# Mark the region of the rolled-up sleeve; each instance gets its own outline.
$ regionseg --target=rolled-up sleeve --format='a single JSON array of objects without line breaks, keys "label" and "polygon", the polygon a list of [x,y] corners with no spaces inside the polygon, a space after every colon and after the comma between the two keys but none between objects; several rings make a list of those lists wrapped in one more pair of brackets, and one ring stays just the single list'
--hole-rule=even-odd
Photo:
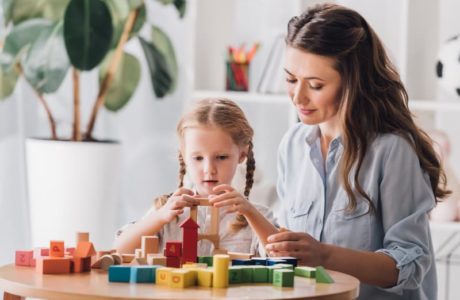
[{"label": "rolled-up sleeve", "polygon": [[386,254],[396,261],[396,266],[399,270],[397,285],[383,290],[401,295],[405,289],[411,290],[419,288],[431,266],[433,262],[433,254],[431,248],[431,240],[428,219],[428,212],[436,205],[428,174],[424,173],[416,154],[408,142],[399,136],[388,148],[386,159],[382,161],[380,188],[380,202],[382,221],[384,233],[383,248],[376,251]]}]

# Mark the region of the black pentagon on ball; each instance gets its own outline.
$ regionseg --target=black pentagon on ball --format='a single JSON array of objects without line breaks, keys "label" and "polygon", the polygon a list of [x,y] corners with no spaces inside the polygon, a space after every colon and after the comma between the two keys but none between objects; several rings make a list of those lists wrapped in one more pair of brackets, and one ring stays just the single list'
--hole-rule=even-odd
[{"label": "black pentagon on ball", "polygon": [[443,72],[443,65],[441,61],[437,61],[436,66],[436,74],[438,78],[442,78]]}]

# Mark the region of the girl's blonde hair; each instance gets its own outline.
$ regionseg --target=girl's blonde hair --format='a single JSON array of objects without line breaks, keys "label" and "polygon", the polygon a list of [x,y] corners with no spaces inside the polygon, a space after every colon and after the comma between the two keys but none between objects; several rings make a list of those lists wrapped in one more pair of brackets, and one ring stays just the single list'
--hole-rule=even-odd
[{"label": "girl's blonde hair", "polygon": [[[182,116],[177,126],[177,133],[182,144],[185,129],[192,126],[206,126],[218,128],[229,134],[235,144],[241,147],[247,147],[248,149],[246,160],[246,183],[244,191],[244,196],[248,199],[254,180],[255,162],[252,143],[254,132],[241,108],[231,100],[222,98],[208,98],[196,102],[190,110]],[[180,151],[178,157],[180,166],[179,173],[179,188],[183,187],[186,170],[186,165]],[[232,232],[235,232],[247,226],[248,222],[242,215],[238,215],[235,220],[231,225]],[[171,195],[164,195],[155,199],[155,204],[157,208],[163,206]]]}]

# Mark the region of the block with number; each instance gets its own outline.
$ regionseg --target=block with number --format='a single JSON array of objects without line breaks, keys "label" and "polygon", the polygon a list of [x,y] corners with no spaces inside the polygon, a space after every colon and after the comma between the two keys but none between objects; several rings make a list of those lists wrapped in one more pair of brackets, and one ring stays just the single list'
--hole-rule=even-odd
[{"label": "block with number", "polygon": [[50,257],[64,257],[65,248],[64,247],[64,241],[50,241]]},{"label": "block with number", "polygon": [[165,247],[164,252],[164,256],[169,257],[180,257],[182,254],[182,242],[178,241],[167,241]]},{"label": "block with number", "polygon": [[15,253],[15,262],[16,266],[32,266],[33,264],[33,250],[17,250]]}]

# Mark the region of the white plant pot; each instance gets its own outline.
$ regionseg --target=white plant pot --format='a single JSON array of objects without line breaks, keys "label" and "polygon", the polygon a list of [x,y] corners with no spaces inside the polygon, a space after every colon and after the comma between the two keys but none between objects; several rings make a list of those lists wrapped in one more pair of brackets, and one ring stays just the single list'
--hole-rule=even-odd
[{"label": "white plant pot", "polygon": [[116,214],[120,192],[120,157],[121,145],[117,143],[56,141],[35,139],[27,139],[26,144],[27,173],[30,214],[32,246],[48,246],[50,240],[64,240],[67,247],[75,246],[75,237],[77,231],[86,231],[90,233],[90,239],[98,249],[110,249],[114,238]]}]

